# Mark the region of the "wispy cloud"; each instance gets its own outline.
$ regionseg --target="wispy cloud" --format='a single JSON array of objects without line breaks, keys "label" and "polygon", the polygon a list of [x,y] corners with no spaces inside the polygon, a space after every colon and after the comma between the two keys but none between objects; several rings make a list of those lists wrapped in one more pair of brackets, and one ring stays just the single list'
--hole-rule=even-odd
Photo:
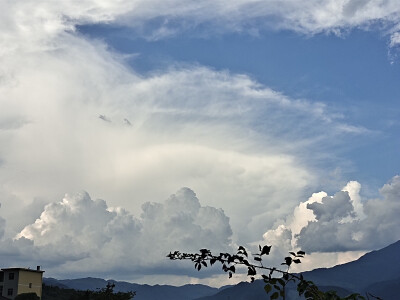
[{"label": "wispy cloud", "polygon": [[[340,35],[353,28],[363,28],[367,30],[373,25],[381,26],[385,30],[391,27],[392,43],[396,43],[400,16],[400,11],[397,1],[363,0],[314,0],[305,2],[271,0],[267,1],[257,0],[238,0],[234,1],[220,0],[206,0],[191,2],[181,0],[167,1],[154,0],[124,1],[107,1],[85,0],[78,3],[71,1],[65,1],[55,4],[45,1],[6,1],[2,3],[2,11],[7,12],[2,18],[2,26],[8,33],[2,32],[3,41],[17,40],[22,37],[28,42],[37,42],[66,30],[74,30],[75,25],[102,23],[119,23],[136,29],[138,33],[146,35],[151,39],[165,38],[182,31],[192,29],[199,25],[203,25],[211,32],[224,32],[228,31],[251,32],[265,28],[272,29],[287,29],[306,34],[331,33]],[[12,48],[18,47],[16,43]]]}]

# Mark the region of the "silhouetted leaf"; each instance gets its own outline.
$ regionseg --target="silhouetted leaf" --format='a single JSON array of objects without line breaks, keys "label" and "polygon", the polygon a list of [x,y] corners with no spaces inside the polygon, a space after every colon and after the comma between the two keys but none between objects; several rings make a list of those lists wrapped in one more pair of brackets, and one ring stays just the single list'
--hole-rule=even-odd
[{"label": "silhouetted leaf", "polygon": [[284,273],[282,277],[285,279],[283,280],[288,280],[289,278],[289,274],[288,273]]},{"label": "silhouetted leaf", "polygon": [[278,292],[275,292],[271,295],[270,299],[278,299],[279,297],[279,293]]},{"label": "silhouetted leaf", "polygon": [[294,259],[293,262],[297,264],[301,263],[300,259]]},{"label": "silhouetted leaf", "polygon": [[311,298],[312,297],[312,293],[310,291],[306,291],[304,294],[305,297],[307,298]]},{"label": "silhouetted leaf", "polygon": [[278,280],[277,278],[278,283],[282,286],[286,285],[285,284],[285,281],[283,279],[279,278]]},{"label": "silhouetted leaf", "polygon": [[289,266],[290,266],[292,262],[292,258],[290,257],[285,257],[285,264]]},{"label": "silhouetted leaf", "polygon": [[262,248],[261,255],[269,255],[270,253],[271,247],[273,246],[268,246],[266,245]]},{"label": "silhouetted leaf", "polygon": [[304,255],[307,254],[303,251],[297,251],[297,254],[300,255]]},{"label": "silhouetted leaf", "polygon": [[261,275],[264,280],[264,281],[269,280],[269,277],[263,274]]},{"label": "silhouetted leaf", "polygon": [[256,271],[254,267],[248,267],[248,274],[246,275],[251,276],[256,275]]},{"label": "silhouetted leaf", "polygon": [[240,252],[247,257],[248,257],[247,251],[246,250],[243,246],[239,246],[238,251],[239,252]]},{"label": "silhouetted leaf", "polygon": [[264,290],[265,290],[267,294],[272,290],[272,286],[269,284],[268,284],[264,286]]}]

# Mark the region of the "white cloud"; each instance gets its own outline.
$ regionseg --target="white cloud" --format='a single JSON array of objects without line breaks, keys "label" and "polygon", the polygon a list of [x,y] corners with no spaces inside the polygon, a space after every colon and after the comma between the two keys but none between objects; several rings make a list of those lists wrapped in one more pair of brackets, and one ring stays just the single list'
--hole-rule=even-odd
[{"label": "white cloud", "polygon": [[[373,24],[377,24],[384,28],[390,27],[395,28],[399,25],[400,10],[396,0],[383,1],[379,0],[312,0],[307,2],[274,0],[238,0],[234,1],[220,0],[185,1],[181,0],[168,1],[156,0],[143,0],[109,1],[87,0],[77,2],[71,1],[64,1],[56,3],[45,1],[16,1],[8,0],[2,2],[3,15],[1,19],[2,39],[7,46],[2,51],[23,47],[22,39],[25,43],[25,47],[34,45],[42,47],[55,47],[49,38],[53,38],[66,30],[73,31],[76,24],[116,23],[123,24],[132,28],[151,39],[168,37],[184,30],[196,28],[199,24],[206,25],[208,31],[217,32],[236,31],[241,32],[246,31],[250,33],[264,28],[281,29],[288,29],[307,34],[314,34],[324,32],[339,34],[353,28],[363,28],[368,29]],[[393,42],[396,35],[392,35]]]},{"label": "white cloud", "polygon": [[[323,104],[290,98],[256,82],[248,76],[215,70],[199,66],[172,67],[166,71],[143,76],[125,66],[123,58],[109,52],[106,45],[98,41],[87,40],[74,31],[76,24],[111,22],[129,24],[144,34],[155,33],[153,39],[201,23],[218,24],[222,30],[243,30],[250,21],[272,16],[278,26],[308,33],[327,31],[340,26],[356,26],[374,19],[387,19],[395,13],[388,2],[378,11],[371,9],[372,2],[362,7],[356,4],[346,12],[349,19],[342,20],[335,3],[315,2],[304,7],[294,2],[229,1],[201,1],[188,3],[184,1],[64,1],[53,3],[46,1],[3,1],[0,5],[0,177],[4,217],[7,221],[3,242],[7,244],[2,253],[31,260],[45,258],[52,262],[65,262],[65,271],[77,272],[90,267],[104,270],[104,257],[111,268],[123,266],[133,248],[143,254],[158,239],[166,246],[198,245],[178,225],[184,225],[203,240],[200,244],[217,234],[223,246],[227,243],[228,229],[223,212],[210,208],[200,207],[190,193],[183,192],[192,213],[169,214],[168,205],[146,204],[140,221],[122,209],[109,210],[103,201],[92,201],[87,194],[66,198],[65,202],[49,204],[39,220],[22,231],[23,238],[13,241],[8,238],[38,218],[38,208],[61,197],[64,192],[85,189],[108,200],[111,206],[121,206],[138,215],[142,201],[158,201],[181,186],[194,188],[206,205],[223,208],[230,217],[235,239],[241,242],[254,241],[279,218],[283,218],[302,198],[305,193],[317,181],[318,171],[305,166],[308,158],[317,164],[326,149],[339,142],[339,134],[360,133],[362,129],[338,121]],[[290,231],[294,235],[310,216],[296,216]],[[125,234],[140,236],[140,244],[129,244]],[[17,208],[30,206],[35,209],[22,212]],[[165,223],[150,221],[153,214]],[[182,244],[170,243],[178,235]],[[172,207],[179,195],[167,201]],[[151,254],[158,259],[164,249]],[[159,20],[163,26],[148,27]],[[120,260],[111,254],[123,253]],[[282,228],[281,234],[286,236],[289,231]],[[312,158],[306,156],[311,148]]]},{"label": "white cloud", "polygon": [[[74,195],[66,195],[62,201],[52,203],[47,205],[39,218],[32,224],[27,226],[18,234],[14,243],[16,248],[18,243],[24,243],[34,254],[35,259],[46,267],[49,274],[61,276],[67,276],[73,274],[90,274],[94,272],[98,274],[109,275],[119,270],[122,276],[133,275],[137,276],[145,274],[147,269],[151,269],[155,276],[158,268],[161,275],[166,271],[165,266],[168,265],[170,274],[178,273],[182,266],[169,266],[166,255],[170,251],[177,250],[196,251],[201,248],[206,247],[212,249],[228,250],[232,233],[228,218],[222,210],[206,206],[202,206],[193,191],[185,187],[168,198],[164,203],[144,203],[142,214],[138,219],[122,208],[109,208],[104,200],[92,200],[85,191]],[[18,261],[22,259],[15,254],[13,260]]]},{"label": "white cloud", "polygon": [[[259,84],[247,76],[216,71],[203,67],[174,68],[144,77],[125,67],[120,58],[108,52],[105,45],[99,42],[87,41],[73,34],[61,34],[54,39],[54,49],[26,52],[15,51],[0,59],[4,77],[0,84],[1,100],[0,124],[4,124],[0,133],[0,157],[4,163],[0,166],[0,177],[4,188],[25,206],[36,197],[47,203],[67,191],[85,189],[111,201],[114,206],[121,205],[133,212],[139,212],[142,199],[156,201],[182,185],[191,187],[202,197],[207,205],[223,207],[231,218],[236,233],[246,239],[257,237],[280,216],[299,202],[306,188],[313,184],[315,177],[304,164],[306,149],[313,149],[313,160],[318,162],[318,148],[327,146],[341,132],[341,124],[322,104],[293,99]],[[100,114],[111,122],[100,120]],[[126,126],[126,118],[132,126]]]},{"label": "white cloud", "polygon": [[[399,210],[400,176],[395,176],[391,181],[383,186],[380,190],[382,198],[362,201],[359,193],[361,186],[358,182],[351,181],[339,192],[332,196],[328,196],[323,192],[313,195],[308,201],[301,203],[285,221],[277,222],[274,229],[264,233],[264,239],[268,242],[279,238],[283,228],[293,234],[286,236],[286,241],[280,241],[286,245],[290,244],[295,249],[302,249],[311,254],[309,259],[308,267],[322,266],[321,263],[330,261],[332,265],[345,262],[343,259],[356,257],[367,251],[381,248],[400,239],[399,231],[400,223],[398,218]],[[300,210],[304,212],[299,214]]]},{"label": "white cloud", "polygon": [[[128,9],[122,19],[115,21],[136,28],[146,34],[154,28],[154,23],[158,25],[155,29],[156,37],[163,37],[163,32],[167,37],[178,30],[191,29],[199,24],[213,24],[207,29],[215,32],[236,31],[241,32],[246,31],[250,32],[264,28],[281,29],[288,29],[307,34],[314,34],[324,32],[339,34],[353,28],[363,28],[368,29],[370,25],[375,23],[380,25],[395,26],[399,23],[400,10],[396,1],[364,0],[314,0],[305,2],[293,1],[283,1],[271,0],[267,1],[257,0],[248,0],[228,1],[224,0],[210,1],[205,0],[190,3],[186,1],[136,1],[133,10]],[[151,21],[152,25],[148,25]]]},{"label": "white cloud", "polygon": [[5,227],[6,223],[4,219],[0,217],[0,239],[3,238],[5,231]]},{"label": "white cloud", "polygon": [[[400,176],[395,176],[389,183],[384,185],[380,191],[383,199],[373,199],[366,201],[361,205],[365,214],[363,218],[358,218],[352,221],[342,222],[338,219],[330,219],[325,221],[317,217],[317,222],[310,222],[300,233],[298,243],[301,247],[310,251],[320,251],[355,250],[366,250],[379,248],[389,244],[400,239],[398,228],[400,228],[400,223],[397,216],[400,211],[398,207],[400,186]],[[340,211],[344,213],[351,214],[353,208],[346,209],[342,205]],[[326,207],[326,211],[335,212],[336,215],[339,210],[338,207],[330,209]],[[315,207],[310,207],[315,214],[316,212]]]}]

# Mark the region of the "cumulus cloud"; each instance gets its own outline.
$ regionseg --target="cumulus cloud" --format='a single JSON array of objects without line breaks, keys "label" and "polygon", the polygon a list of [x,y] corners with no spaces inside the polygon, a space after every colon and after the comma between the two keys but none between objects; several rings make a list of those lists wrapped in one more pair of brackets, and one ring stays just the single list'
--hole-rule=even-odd
[{"label": "cumulus cloud", "polygon": [[[359,183],[353,181],[348,183],[341,191],[332,196],[328,196],[322,192],[314,195],[306,202],[302,203],[295,209],[293,214],[288,217],[285,222],[278,224],[276,228],[265,233],[264,238],[268,240],[276,238],[283,229],[294,232],[287,239],[286,243],[290,242],[293,247],[300,248],[308,252],[324,252],[328,253],[347,252],[358,252],[378,249],[400,239],[399,231],[400,225],[398,217],[399,209],[400,177],[396,176],[379,190],[383,198],[361,201],[359,193],[361,187]],[[297,213],[303,211],[301,215]]]},{"label": "cumulus cloud", "polygon": [[[395,176],[389,183],[384,185],[380,190],[383,199],[372,199],[365,202],[363,206],[365,217],[346,222],[343,222],[341,218],[333,219],[325,219],[325,221],[319,219],[315,222],[311,222],[300,232],[298,243],[301,247],[310,251],[336,251],[339,249],[343,251],[348,250],[368,250],[382,247],[399,239],[398,230],[400,226],[397,216],[399,212],[398,205],[399,200],[400,176]],[[341,208],[332,209],[340,214],[344,213],[351,214],[353,209],[349,207],[346,209]],[[311,206],[312,211],[316,214],[316,210]],[[330,208],[326,207],[327,211]]]},{"label": "cumulus cloud", "polygon": [[232,230],[229,223],[229,219],[221,209],[201,205],[194,192],[187,188],[183,188],[162,203],[143,203],[141,217],[135,217],[127,211],[119,207],[113,208],[108,206],[104,200],[92,200],[88,193],[84,192],[72,195],[66,195],[62,201],[48,204],[38,219],[32,224],[25,227],[16,237],[15,244],[22,243],[28,244],[23,248],[30,248],[36,259],[46,266],[49,273],[56,274],[89,274],[93,272],[104,275],[111,274],[117,269],[125,275],[129,274],[144,275],[149,268],[156,276],[158,268],[161,274],[167,272],[174,274],[181,266],[172,267],[166,272],[165,265],[169,262],[164,258],[168,252],[178,249],[190,251],[196,251],[204,246],[213,249],[228,249],[231,241]]}]

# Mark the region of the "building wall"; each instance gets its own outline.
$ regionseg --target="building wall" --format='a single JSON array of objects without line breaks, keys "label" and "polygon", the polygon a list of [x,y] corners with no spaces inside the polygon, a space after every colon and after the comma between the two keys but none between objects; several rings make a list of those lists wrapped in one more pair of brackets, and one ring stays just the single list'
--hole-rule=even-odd
[{"label": "building wall", "polygon": [[[10,299],[14,299],[16,297],[18,289],[18,277],[19,273],[18,270],[5,270],[4,273],[4,278],[3,291],[2,296]],[[9,288],[10,290],[11,288],[13,292],[11,296],[8,295]],[[14,278],[12,279],[10,279],[10,274],[14,274]]]},{"label": "building wall", "polygon": [[20,269],[19,274],[18,289],[17,294],[28,293],[30,293],[35,292],[41,299],[42,293],[42,274],[41,272],[37,272],[21,270]]},{"label": "building wall", "polygon": [[4,295],[3,294],[4,282],[4,272],[2,271],[0,271],[0,296]]},{"label": "building wall", "polygon": [[[8,299],[14,299],[17,295],[25,293],[36,293],[41,299],[42,295],[42,282],[43,272],[29,269],[19,268],[10,268],[8,269],[3,269],[4,281],[0,283],[3,287],[1,295]],[[12,295],[8,294],[12,289]],[[14,276],[10,276],[11,273]]]}]

